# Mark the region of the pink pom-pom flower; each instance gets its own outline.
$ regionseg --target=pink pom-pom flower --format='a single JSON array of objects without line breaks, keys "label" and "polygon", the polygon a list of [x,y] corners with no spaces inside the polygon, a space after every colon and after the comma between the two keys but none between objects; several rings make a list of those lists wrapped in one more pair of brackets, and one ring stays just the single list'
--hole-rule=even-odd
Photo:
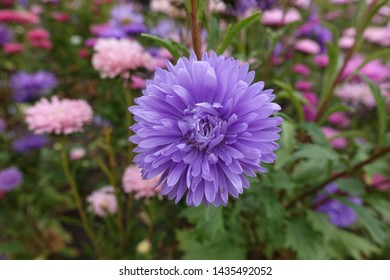
[{"label": "pink pom-pom flower", "polygon": [[89,104],[84,100],[78,100],[64,99],[60,100],[57,96],[53,96],[50,100],[43,98],[33,106],[27,109],[25,113],[25,119],[28,125],[29,130],[30,130],[37,134],[51,133],[58,134],[69,134],[77,132],[82,132],[84,125],[91,122],[93,117],[93,111]]},{"label": "pink pom-pom flower", "polygon": [[129,193],[134,192],[136,199],[145,198],[150,198],[160,194],[160,188],[156,188],[159,178],[159,176],[149,180],[143,180],[141,176],[141,171],[136,165],[132,165],[127,167],[122,178],[123,189],[125,193]]},{"label": "pink pom-pom flower", "polygon": [[92,58],[92,64],[95,70],[99,71],[101,78],[114,78],[120,75],[125,78],[128,78],[128,71],[137,69],[138,68],[145,68],[151,70],[155,69],[153,59],[150,54],[146,52],[142,46],[138,42],[127,39],[102,38],[97,40],[94,46],[95,53]]},{"label": "pink pom-pom flower", "polygon": [[108,214],[115,214],[117,210],[117,202],[114,191],[114,187],[108,186],[96,191],[95,191],[87,197],[87,202],[89,203],[91,212],[100,217],[104,217]]}]

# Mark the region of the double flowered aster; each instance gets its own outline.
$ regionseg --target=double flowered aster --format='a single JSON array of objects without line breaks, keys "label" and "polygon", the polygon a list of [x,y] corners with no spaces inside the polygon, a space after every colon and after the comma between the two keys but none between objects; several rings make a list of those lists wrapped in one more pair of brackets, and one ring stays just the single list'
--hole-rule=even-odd
[{"label": "double flowered aster", "polygon": [[240,65],[239,61],[212,53],[210,55],[204,54],[200,62],[192,52],[190,59],[180,58],[175,66],[168,62],[167,70],[157,69],[154,80],[148,82],[142,97],[136,99],[136,106],[129,108],[137,122],[131,129],[136,133],[130,139],[139,146],[134,151],[139,153],[134,160],[142,170],[143,179],[151,179],[160,174],[160,182],[162,186],[162,194],[178,202],[186,195],[186,203],[191,206],[197,206],[201,204],[226,205],[230,195],[236,198],[251,186],[245,175],[256,176],[255,172],[266,172],[265,168],[261,167],[261,162],[272,163],[276,158],[274,151],[279,146],[274,142],[279,139],[280,125],[283,119],[279,117],[270,117],[273,113],[280,110],[280,106],[272,102],[274,98],[273,90],[264,90],[264,82],[253,83],[255,72],[248,72],[248,64]]},{"label": "double flowered aster", "polygon": [[28,102],[33,100],[46,94],[56,86],[58,82],[54,75],[52,73],[44,71],[39,71],[35,73],[19,72],[11,76],[10,84],[13,94],[14,101],[22,102]]},{"label": "double flowered aster", "polygon": [[50,100],[43,98],[33,106],[27,109],[25,113],[25,119],[28,125],[28,128],[36,134],[54,133],[55,134],[69,134],[83,131],[83,126],[86,124],[91,122],[93,118],[93,111],[89,104],[85,100],[77,99],[79,100],[65,99],[60,100],[57,96],[53,96]]}]

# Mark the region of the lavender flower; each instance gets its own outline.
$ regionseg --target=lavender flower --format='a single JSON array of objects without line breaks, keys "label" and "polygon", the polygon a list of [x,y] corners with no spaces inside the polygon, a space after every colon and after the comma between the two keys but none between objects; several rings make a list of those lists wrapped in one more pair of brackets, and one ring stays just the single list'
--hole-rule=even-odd
[{"label": "lavender flower", "polygon": [[326,43],[331,42],[333,37],[332,32],[327,28],[322,25],[321,26],[320,20],[318,16],[317,11],[314,7],[310,14],[309,18],[307,22],[301,26],[299,28],[296,33],[296,36],[310,38],[316,41],[320,45],[321,51],[321,52],[325,52],[326,50]]},{"label": "lavender flower", "polygon": [[116,28],[121,29],[126,33],[130,35],[143,33],[147,31],[147,30],[144,24],[144,20],[143,16],[136,11],[132,4],[121,4],[114,7],[111,11],[111,25]]},{"label": "lavender flower", "polygon": [[31,134],[15,140],[12,145],[13,149],[18,152],[24,154],[32,150],[36,150],[39,149],[48,144],[49,140],[48,136]]},{"label": "lavender flower", "polygon": [[5,121],[1,118],[0,119],[0,133],[3,133],[6,127],[6,125]]},{"label": "lavender flower", "polygon": [[131,128],[136,134],[129,139],[139,146],[133,150],[138,153],[134,160],[142,170],[143,179],[151,179],[161,173],[162,194],[178,202],[186,195],[186,204],[193,206],[214,204],[216,206],[227,205],[229,194],[236,198],[251,186],[245,175],[256,177],[255,171],[266,172],[265,168],[261,167],[261,162],[272,163],[276,158],[274,151],[278,146],[275,142],[279,137],[281,118],[270,116],[281,108],[273,102],[274,96],[271,90],[264,90],[264,82],[252,83],[255,73],[248,72],[249,64],[240,65],[239,61],[212,53],[210,55],[204,54],[199,62],[193,52],[189,58],[180,58],[175,66],[167,62],[167,70],[157,69],[154,80],[148,82],[142,97],[136,99],[136,106],[129,107],[137,123]]},{"label": "lavender flower", "polygon": [[19,169],[14,167],[10,167],[0,171],[0,192],[8,192],[19,186],[22,183],[23,179],[23,175]]},{"label": "lavender flower", "polygon": [[7,43],[11,41],[13,36],[13,34],[11,30],[4,25],[0,25],[0,46],[2,46]]},{"label": "lavender flower", "polygon": [[233,7],[234,13],[238,14],[239,15],[245,14],[247,11],[252,10],[257,10],[261,9],[262,10],[266,10],[271,9],[275,1],[276,0],[239,0],[227,1],[225,0],[226,4],[231,4]]},{"label": "lavender flower", "polygon": [[[333,199],[329,199],[327,194],[336,194],[338,190],[337,184],[333,183],[326,185],[324,193],[317,195],[313,202],[319,204],[316,208],[316,211],[324,213],[328,216],[329,222],[337,227],[344,228],[348,227],[357,221],[357,217],[356,212],[350,207],[344,204],[337,200]],[[362,205],[362,200],[357,197],[348,197],[348,200],[357,205]]]},{"label": "lavender flower", "polygon": [[53,88],[57,85],[57,81],[55,77],[52,73],[43,71],[39,71],[35,73],[18,72],[11,77],[10,83],[13,93],[13,97],[16,101],[21,102],[26,102],[31,101],[39,97],[44,95]]}]

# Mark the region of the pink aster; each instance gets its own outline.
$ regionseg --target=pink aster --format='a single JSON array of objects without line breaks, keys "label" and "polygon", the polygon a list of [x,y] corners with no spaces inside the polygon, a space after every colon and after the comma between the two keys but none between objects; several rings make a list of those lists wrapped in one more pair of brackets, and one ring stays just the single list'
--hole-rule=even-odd
[{"label": "pink aster", "polygon": [[[378,59],[375,59],[366,64],[365,66],[360,69],[359,73],[360,73],[372,80],[377,82],[385,80],[388,76],[388,70],[386,66],[381,63]],[[364,61],[364,57],[360,55],[354,55],[349,61],[342,74],[341,78],[344,79],[357,70],[357,69]]]},{"label": "pink aster", "polygon": [[355,43],[355,39],[354,37],[344,36],[340,38],[338,43],[340,47],[340,48],[345,49],[351,49]]},{"label": "pink aster", "polygon": [[100,38],[102,39],[98,39],[94,47],[95,52],[92,58],[92,63],[95,70],[99,71],[102,78],[114,78],[119,75],[127,79],[129,75],[128,70],[134,70],[138,68],[145,68],[151,70],[154,68],[154,63],[153,59],[138,42],[128,39]]},{"label": "pink aster", "polygon": [[92,107],[84,100],[78,100],[64,99],[60,100],[57,96],[53,96],[50,100],[43,98],[33,106],[27,109],[25,113],[25,119],[28,125],[29,130],[30,130],[37,134],[51,133],[58,134],[69,134],[83,131],[83,126],[92,121],[93,115]]},{"label": "pink aster", "polygon": [[339,127],[345,128],[349,127],[350,123],[350,120],[345,113],[341,112],[335,112],[330,115],[328,119],[331,123]]},{"label": "pink aster", "polygon": [[383,47],[389,47],[390,45],[390,24],[386,25],[388,26],[382,27],[367,27],[363,35],[365,39],[369,42],[379,45]]},{"label": "pink aster", "polygon": [[280,26],[294,22],[298,21],[302,18],[301,17],[300,13],[294,8],[293,8],[289,10],[284,14],[282,9],[278,9],[267,10],[263,12],[262,21],[263,24],[273,26]]},{"label": "pink aster", "polygon": [[12,23],[29,24],[35,24],[39,23],[39,17],[34,14],[30,12],[23,11],[5,10],[0,10],[0,22]]},{"label": "pink aster", "polygon": [[374,174],[371,178],[367,177],[365,178],[367,183],[372,187],[373,187],[381,191],[386,191],[390,189],[390,180],[385,177],[379,174]]},{"label": "pink aster", "polygon": [[293,71],[293,72],[301,75],[305,77],[309,76],[310,72],[310,71],[309,67],[304,64],[300,63],[299,63],[295,65],[294,64]]},{"label": "pink aster", "polygon": [[95,191],[87,197],[87,201],[90,205],[90,211],[91,211],[95,214],[100,217],[105,217],[107,213],[111,214],[115,214],[117,210],[117,201],[115,195],[114,188],[110,186],[108,186],[96,191]]},{"label": "pink aster", "polygon": [[342,149],[346,147],[347,146],[347,142],[345,138],[341,137],[334,138],[341,132],[339,131],[329,127],[323,127],[322,130],[325,136],[330,142],[331,146],[336,149]]},{"label": "pink aster", "polygon": [[327,66],[329,62],[329,58],[327,54],[319,54],[314,57],[314,63],[318,66],[322,68],[323,68]]},{"label": "pink aster", "polygon": [[335,95],[349,103],[353,105],[363,104],[368,107],[373,108],[371,107],[375,107],[375,99],[369,87],[366,83],[349,83],[343,85],[336,89]]},{"label": "pink aster", "polygon": [[160,193],[160,188],[156,188],[159,178],[159,176],[149,180],[143,180],[141,176],[141,171],[136,165],[132,165],[127,167],[122,178],[123,189],[125,193],[129,193],[134,192],[136,199],[145,198],[150,198],[155,196]]},{"label": "pink aster", "polygon": [[19,43],[7,43],[3,45],[3,49],[4,53],[9,54],[17,54],[23,52],[23,45]]},{"label": "pink aster", "polygon": [[318,54],[320,51],[320,45],[316,42],[310,39],[304,39],[297,41],[294,46],[295,50],[299,51],[303,53],[310,54]]}]

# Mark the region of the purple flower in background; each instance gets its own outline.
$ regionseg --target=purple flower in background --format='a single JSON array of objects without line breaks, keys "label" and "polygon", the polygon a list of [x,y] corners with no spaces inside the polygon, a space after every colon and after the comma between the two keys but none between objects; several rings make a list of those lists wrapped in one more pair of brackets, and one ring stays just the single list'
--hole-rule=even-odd
[{"label": "purple flower in background", "polygon": [[112,123],[108,120],[103,118],[100,116],[96,116],[93,118],[93,122],[96,126],[101,127],[112,127]]},{"label": "purple flower in background", "polygon": [[14,167],[10,167],[0,171],[0,192],[8,192],[12,190],[22,184],[23,179],[23,175],[19,169]]},{"label": "purple flower in background", "polygon": [[147,32],[147,28],[144,24],[144,17],[139,13],[135,9],[132,4],[119,4],[111,10],[111,20],[110,22],[112,26],[116,28],[121,29],[126,33],[130,35],[143,33],[142,32]]},{"label": "purple flower in background", "polygon": [[154,80],[148,81],[142,97],[135,99],[137,105],[130,108],[137,123],[131,128],[136,134],[129,139],[139,146],[133,150],[138,153],[134,160],[142,170],[143,179],[151,179],[161,174],[159,182],[162,186],[162,194],[178,202],[186,195],[186,203],[191,206],[198,206],[203,202],[207,207],[210,203],[216,206],[227,205],[229,194],[236,198],[251,186],[245,175],[256,177],[255,171],[266,172],[265,168],[261,167],[261,162],[272,163],[277,158],[274,152],[278,147],[275,141],[279,139],[280,125],[283,118],[270,116],[281,108],[278,104],[272,103],[274,96],[271,89],[264,90],[264,82],[253,83],[255,72],[248,72],[249,64],[240,65],[239,61],[212,53],[210,55],[204,54],[199,62],[193,52],[189,58],[180,58],[175,66],[167,62],[167,70],[157,68]]},{"label": "purple flower in background", "polygon": [[5,123],[4,119],[0,118],[0,133],[3,133],[6,127],[6,123]]},{"label": "purple flower in background", "polygon": [[13,97],[15,101],[21,102],[25,102],[32,101],[37,98],[44,95],[49,91],[54,88],[57,84],[57,80],[53,74],[49,72],[39,71],[34,73],[19,72],[13,75],[12,75],[10,83],[13,93]]},{"label": "purple flower in background", "polygon": [[332,32],[327,28],[322,25],[321,26],[320,20],[317,13],[317,9],[313,8],[310,14],[309,18],[307,22],[301,26],[299,28],[296,33],[297,36],[310,38],[314,40],[320,45],[321,51],[322,52],[326,51],[326,43],[331,42],[333,38]]},{"label": "purple flower in background", "polygon": [[32,150],[36,150],[41,148],[49,143],[49,138],[47,137],[48,136],[31,134],[15,140],[12,144],[13,149],[16,151],[24,154]]},{"label": "purple flower in background", "polygon": [[271,9],[275,1],[276,0],[235,0],[233,5],[235,10],[237,14],[243,14],[249,10],[257,10],[261,9],[262,10],[266,10]]},{"label": "purple flower in background", "polygon": [[[320,204],[316,207],[316,211],[324,213],[328,216],[329,222],[337,227],[344,228],[348,227],[355,223],[357,219],[357,215],[355,211],[350,207],[344,204],[339,201],[334,199],[328,198],[328,194],[335,195],[338,191],[338,187],[336,183],[330,183],[325,187],[324,192],[316,196],[314,200],[314,204]],[[357,197],[348,197],[348,200],[357,205],[362,205],[362,200]]]},{"label": "purple flower in background", "polygon": [[11,41],[13,37],[13,34],[11,30],[4,25],[0,25],[0,46],[2,46],[7,43]]}]

